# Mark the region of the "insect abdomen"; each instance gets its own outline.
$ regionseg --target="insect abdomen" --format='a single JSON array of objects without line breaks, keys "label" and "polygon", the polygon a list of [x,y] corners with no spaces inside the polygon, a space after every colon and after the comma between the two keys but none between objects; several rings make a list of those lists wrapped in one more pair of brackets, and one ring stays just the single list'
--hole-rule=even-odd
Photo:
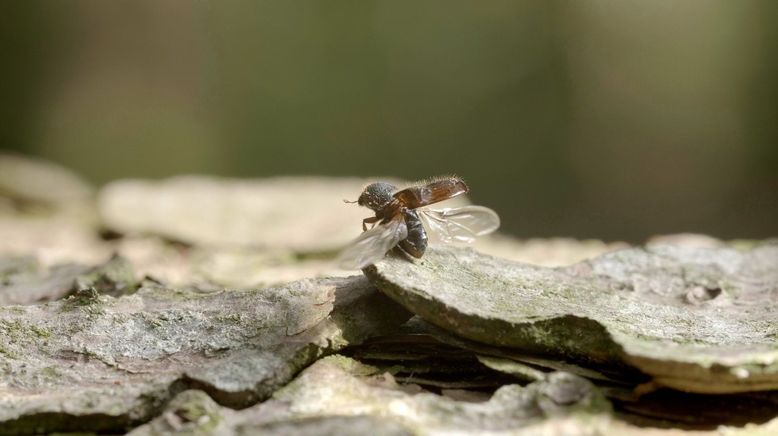
[{"label": "insect abdomen", "polygon": [[416,211],[407,208],[403,213],[405,220],[408,233],[408,237],[399,243],[402,249],[411,255],[417,258],[421,258],[425,252],[428,244],[428,240],[426,232]]}]

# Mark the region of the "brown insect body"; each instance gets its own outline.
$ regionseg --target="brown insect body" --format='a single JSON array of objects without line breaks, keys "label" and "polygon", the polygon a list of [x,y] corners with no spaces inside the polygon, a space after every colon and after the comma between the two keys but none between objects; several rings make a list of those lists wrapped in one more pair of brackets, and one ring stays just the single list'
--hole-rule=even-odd
[{"label": "brown insect body", "polygon": [[[338,257],[339,264],[346,269],[361,269],[381,259],[389,250],[398,245],[411,256],[421,258],[427,249],[428,241],[428,232],[440,242],[451,243],[470,243],[477,237],[488,234],[496,230],[500,223],[499,216],[491,209],[481,206],[470,205],[454,208],[446,208],[435,210],[424,207],[467,193],[469,189],[465,182],[456,177],[446,177],[403,189],[398,191],[394,185],[386,182],[378,182],[368,185],[361,194],[357,203],[374,211],[375,215],[364,219],[362,224],[363,233],[344,249]],[[368,224],[373,226],[368,229]]]},{"label": "brown insect body", "polygon": [[367,186],[357,201],[360,205],[370,208],[375,212],[375,216],[363,220],[363,230],[367,230],[367,224],[373,224],[377,222],[387,223],[401,215],[405,221],[408,233],[407,237],[399,242],[400,246],[409,254],[420,259],[426,250],[428,243],[427,234],[415,209],[446,200],[468,192],[469,188],[464,181],[458,178],[452,177],[435,180],[423,185],[412,186],[399,191],[391,184],[384,182],[377,182]]},{"label": "brown insect body", "polygon": [[408,235],[405,239],[399,242],[400,247],[406,252],[417,258],[421,258],[426,251],[428,244],[428,239],[426,231],[423,226],[420,218],[417,212],[412,209],[404,208],[403,213],[407,229]]}]

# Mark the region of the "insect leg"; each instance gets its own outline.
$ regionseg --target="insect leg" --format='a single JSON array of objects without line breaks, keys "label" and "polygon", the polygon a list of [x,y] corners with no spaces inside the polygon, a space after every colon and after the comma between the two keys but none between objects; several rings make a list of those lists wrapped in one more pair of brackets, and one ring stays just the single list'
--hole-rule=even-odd
[{"label": "insect leg", "polygon": [[369,217],[364,219],[363,219],[362,223],[363,231],[367,231],[367,224],[373,224],[379,221],[381,219],[377,217]]}]

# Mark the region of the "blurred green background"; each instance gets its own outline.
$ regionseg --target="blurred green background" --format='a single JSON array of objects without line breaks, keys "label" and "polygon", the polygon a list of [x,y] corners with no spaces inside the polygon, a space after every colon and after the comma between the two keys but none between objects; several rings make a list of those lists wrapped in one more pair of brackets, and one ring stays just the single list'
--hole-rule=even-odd
[{"label": "blurred green background", "polygon": [[36,1],[0,2],[0,147],[46,158],[69,166],[97,184],[123,177],[162,177],[186,172],[248,177],[295,174],[350,175],[389,175],[412,179],[454,172],[470,182],[474,201],[496,208],[504,218],[504,230],[519,236],[569,236],[640,241],[653,234],[685,231],[702,232],[725,238],[778,236],[778,1],[748,1],[368,1],[294,2],[284,1]]}]

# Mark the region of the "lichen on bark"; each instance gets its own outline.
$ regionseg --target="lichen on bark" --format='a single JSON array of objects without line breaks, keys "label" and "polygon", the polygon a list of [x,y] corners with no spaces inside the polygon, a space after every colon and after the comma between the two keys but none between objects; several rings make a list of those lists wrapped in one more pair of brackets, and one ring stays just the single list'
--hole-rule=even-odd
[{"label": "lichen on bark", "polygon": [[365,270],[374,284],[409,309],[435,324],[471,340],[579,362],[589,365],[633,366],[652,376],[657,383],[685,391],[717,393],[778,389],[778,324],[774,315],[778,309],[778,243],[765,243],[743,251],[728,247],[706,249],[665,245],[616,251],[569,267],[547,268],[516,263],[459,248],[443,248],[432,250],[420,261],[392,255]]},{"label": "lichen on bark", "polygon": [[91,298],[77,295],[68,299],[32,306],[0,306],[0,369],[3,375],[0,387],[0,428],[9,433],[60,431],[113,431],[146,421],[160,412],[160,408],[178,392],[189,387],[202,389],[221,404],[232,407],[244,407],[266,398],[289,381],[301,369],[322,356],[404,322],[410,315],[374,289],[361,276],[341,279],[304,280],[275,288],[204,293],[147,284],[133,294],[117,298],[98,294]]}]

